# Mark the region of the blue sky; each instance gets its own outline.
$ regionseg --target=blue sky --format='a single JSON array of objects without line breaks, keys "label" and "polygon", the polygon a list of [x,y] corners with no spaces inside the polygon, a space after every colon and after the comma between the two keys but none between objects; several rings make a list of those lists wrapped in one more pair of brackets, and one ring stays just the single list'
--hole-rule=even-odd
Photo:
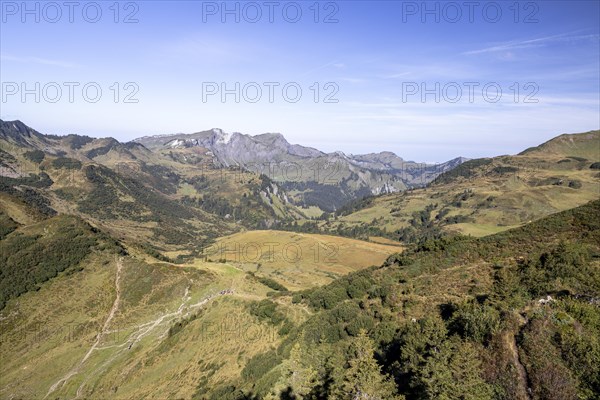
[{"label": "blue sky", "polygon": [[[111,136],[124,141],[145,135],[198,131],[215,127],[247,133],[281,132],[293,143],[356,154],[388,150],[410,160],[440,162],[457,156],[478,157],[514,153],[560,134],[600,128],[600,1],[477,1],[471,10],[464,2],[348,1],[250,2],[150,1],[128,2],[76,2],[70,23],[69,9],[60,2],[27,2],[28,15],[21,2],[2,1],[0,41],[1,119],[19,119],[44,133]],[[221,98],[223,86],[233,92]],[[69,100],[69,87],[73,88],[73,100]],[[297,87],[303,94],[295,100]],[[24,88],[33,93],[22,96]],[[103,94],[95,96],[97,86]]]}]

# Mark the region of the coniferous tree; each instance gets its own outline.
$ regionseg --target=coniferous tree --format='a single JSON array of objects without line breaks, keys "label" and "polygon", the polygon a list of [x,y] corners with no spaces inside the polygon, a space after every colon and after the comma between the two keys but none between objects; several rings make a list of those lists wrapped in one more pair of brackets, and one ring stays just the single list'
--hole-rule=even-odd
[{"label": "coniferous tree", "polygon": [[282,374],[280,379],[271,392],[264,398],[267,400],[284,398],[282,395],[300,400],[307,399],[309,394],[318,383],[317,378],[317,371],[310,363],[309,356],[297,341],[293,346],[291,350],[289,359],[285,361],[282,366]]},{"label": "coniferous tree", "polygon": [[316,384],[317,371],[307,362],[307,356],[301,347],[299,343],[295,343],[291,350],[290,357],[284,368],[284,376],[286,376],[288,385],[292,389],[294,394],[300,399],[304,399]]},{"label": "coniferous tree", "polygon": [[449,400],[453,399],[474,400],[484,400],[493,398],[491,387],[481,378],[481,364],[474,344],[462,341],[456,335],[440,345],[438,349],[427,361],[420,374],[420,378],[424,389],[421,393],[421,398],[434,400]]},{"label": "coniferous tree", "polygon": [[403,399],[403,396],[398,396],[395,384],[387,375],[382,374],[381,369],[374,357],[374,345],[364,330],[361,330],[356,338],[353,339],[350,345],[350,353],[349,368],[344,372],[343,381],[341,385],[340,398],[352,400],[374,400]]}]

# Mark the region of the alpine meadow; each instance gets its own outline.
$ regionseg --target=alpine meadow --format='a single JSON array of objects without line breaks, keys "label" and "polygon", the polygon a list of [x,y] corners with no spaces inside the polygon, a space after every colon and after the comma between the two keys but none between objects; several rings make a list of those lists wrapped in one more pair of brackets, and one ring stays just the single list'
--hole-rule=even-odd
[{"label": "alpine meadow", "polygon": [[13,400],[324,400],[600,400],[600,4],[597,0],[553,1],[199,1],[0,1],[0,399]]}]

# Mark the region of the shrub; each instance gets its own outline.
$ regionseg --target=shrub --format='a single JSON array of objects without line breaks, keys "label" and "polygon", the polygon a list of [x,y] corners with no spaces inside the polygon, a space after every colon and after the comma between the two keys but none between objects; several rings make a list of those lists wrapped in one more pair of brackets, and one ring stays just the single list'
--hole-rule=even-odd
[{"label": "shrub", "polygon": [[256,316],[260,320],[265,321],[275,326],[279,325],[286,320],[286,316],[279,310],[277,304],[272,301],[268,299],[264,299],[259,302],[254,302],[249,305],[249,310],[250,314]]},{"label": "shrub", "polygon": [[39,150],[34,150],[32,151],[28,151],[23,154],[24,157],[29,160],[33,162],[38,164],[42,162],[43,161],[45,157],[45,153],[43,151]]},{"label": "shrub", "polygon": [[19,225],[11,218],[6,214],[0,211],[0,240],[1,240],[9,234],[17,229]]},{"label": "shrub", "polygon": [[64,157],[59,157],[52,161],[52,165],[54,168],[61,169],[68,169],[77,170],[81,169],[82,165],[82,163],[78,160],[72,158]]},{"label": "shrub", "polygon": [[289,290],[284,286],[276,281],[270,278],[264,277],[257,277],[257,280],[262,284],[274,290],[279,291],[285,292]]},{"label": "shrub", "polygon": [[274,349],[266,352],[256,355],[250,359],[240,374],[244,379],[255,382],[262,377],[273,368],[281,362],[281,358]]},{"label": "shrub", "polygon": [[84,146],[85,145],[93,141],[94,139],[90,137],[71,134],[66,137],[70,140],[70,145],[71,149],[77,150]]},{"label": "shrub", "polygon": [[579,189],[583,186],[582,185],[581,182],[577,180],[572,180],[574,181],[569,181],[568,187],[569,186],[570,188]]},{"label": "shrub", "polygon": [[474,301],[470,301],[457,306],[450,325],[451,330],[459,334],[464,338],[470,339],[481,344],[488,343],[492,336],[500,330],[501,325],[499,312],[494,308],[487,305],[482,305]]},{"label": "shrub", "polygon": [[78,265],[91,251],[93,246],[97,245],[97,238],[92,228],[88,225],[70,218],[60,218],[56,220],[56,232],[52,235],[42,236],[31,236],[20,234],[11,235],[0,242],[0,263],[3,267],[0,271],[0,309],[4,307],[6,301],[28,291],[35,290],[44,282],[56,276],[61,272]]}]

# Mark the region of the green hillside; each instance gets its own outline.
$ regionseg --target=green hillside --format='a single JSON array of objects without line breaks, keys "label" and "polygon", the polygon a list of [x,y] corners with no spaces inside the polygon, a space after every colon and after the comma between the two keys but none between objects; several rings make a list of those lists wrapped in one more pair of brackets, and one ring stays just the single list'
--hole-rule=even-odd
[{"label": "green hillside", "polygon": [[546,154],[559,155],[563,157],[572,157],[585,158],[589,160],[600,160],[600,131],[591,131],[586,133],[574,134],[564,134],[556,137],[538,146],[527,149],[519,155],[533,155]]},{"label": "green hillside", "polygon": [[95,249],[115,253],[122,253],[126,252],[119,244],[78,218],[70,216],[57,216],[29,226],[21,228],[8,216],[2,212],[0,222],[0,230],[6,233],[0,242],[0,263],[4,266],[0,271],[0,310],[7,301],[29,291],[39,290],[42,284],[62,273],[70,274],[83,269],[82,263]]},{"label": "green hillside", "polygon": [[[518,155],[470,160],[441,175],[426,188],[369,198],[356,202],[317,222],[307,221],[284,225],[285,229],[309,232],[331,233],[364,239],[379,236],[406,243],[417,243],[423,240],[455,234],[463,234],[481,237],[523,225],[548,215],[575,207],[600,198],[600,175],[598,171],[600,139],[600,133],[596,132],[561,136],[533,150],[529,150]],[[573,154],[585,154],[589,159]]]},{"label": "green hillside", "polygon": [[278,348],[256,357],[245,377],[219,392],[222,398],[244,398],[234,388],[261,398],[280,393],[302,394],[303,398],[350,398],[360,391],[376,398],[405,397],[411,399],[465,398],[470,399],[504,399],[527,398],[529,387],[534,398],[594,398],[599,392],[600,339],[598,302],[600,293],[600,226],[596,218],[600,210],[600,200],[584,206],[548,217],[525,227],[481,239],[438,240],[410,253],[391,257],[384,266],[349,275],[321,288],[294,295],[293,303],[306,304],[313,313],[307,321],[291,332]]}]

